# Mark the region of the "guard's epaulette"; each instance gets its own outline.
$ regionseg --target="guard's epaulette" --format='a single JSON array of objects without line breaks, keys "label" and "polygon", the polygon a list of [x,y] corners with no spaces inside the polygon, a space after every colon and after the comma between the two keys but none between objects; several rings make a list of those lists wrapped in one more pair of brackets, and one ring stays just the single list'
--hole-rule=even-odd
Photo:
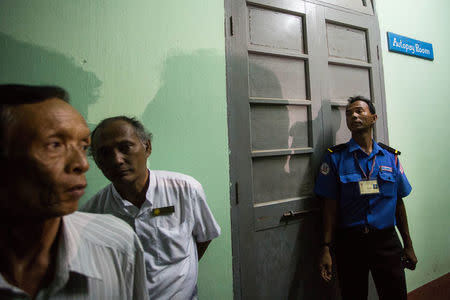
[{"label": "guard's epaulette", "polygon": [[336,145],[329,148],[328,149],[329,152],[332,153],[341,151],[347,148],[347,143],[343,143],[343,144]]},{"label": "guard's epaulette", "polygon": [[382,143],[378,143],[379,146],[384,149],[396,155],[400,155],[401,153],[401,152],[384,144]]}]

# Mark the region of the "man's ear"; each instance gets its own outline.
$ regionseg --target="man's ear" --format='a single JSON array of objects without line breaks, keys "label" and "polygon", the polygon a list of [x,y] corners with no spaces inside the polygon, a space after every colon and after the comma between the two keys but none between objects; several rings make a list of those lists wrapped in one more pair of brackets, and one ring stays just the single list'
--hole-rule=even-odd
[{"label": "man's ear", "polygon": [[147,156],[147,157],[150,156],[150,155],[152,151],[151,141],[149,140],[144,143],[145,149]]},{"label": "man's ear", "polygon": [[373,119],[373,124],[376,122],[378,117],[377,114],[374,114],[372,115]]}]

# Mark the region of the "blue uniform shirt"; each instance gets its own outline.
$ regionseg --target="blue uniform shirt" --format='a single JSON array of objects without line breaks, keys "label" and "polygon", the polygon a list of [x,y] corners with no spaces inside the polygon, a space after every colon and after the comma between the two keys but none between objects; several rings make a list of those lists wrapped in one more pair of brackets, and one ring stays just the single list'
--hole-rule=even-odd
[{"label": "blue uniform shirt", "polygon": [[[374,228],[381,229],[395,226],[395,215],[397,199],[405,197],[410,193],[411,187],[398,160],[396,164],[395,155],[382,148],[373,140],[373,152],[368,156],[352,138],[343,149],[326,155],[320,169],[314,191],[317,195],[338,201],[338,227],[350,227],[367,225]],[[372,167],[375,158],[374,168],[369,180],[378,180],[379,194],[360,195],[359,182],[368,176]]]}]

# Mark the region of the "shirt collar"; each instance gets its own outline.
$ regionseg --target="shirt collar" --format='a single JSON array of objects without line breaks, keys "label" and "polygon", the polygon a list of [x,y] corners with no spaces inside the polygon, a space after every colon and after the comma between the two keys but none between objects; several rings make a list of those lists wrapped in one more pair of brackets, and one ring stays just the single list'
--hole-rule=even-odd
[{"label": "shirt collar", "polygon": [[[149,173],[149,186],[146,193],[146,199],[144,205],[143,203],[143,207],[147,206],[151,207],[153,202],[152,196],[154,192],[156,185],[156,179],[154,175],[150,170],[151,169],[147,169]],[[129,201],[121,197],[121,196],[115,188],[113,184],[111,184],[112,194],[114,199],[121,207],[125,208],[129,208],[134,207],[134,204],[133,204]]]},{"label": "shirt collar", "polygon": [[[348,150],[349,152],[353,152],[357,150],[363,151],[361,147],[356,142],[353,138],[351,138],[348,144]],[[372,153],[368,156],[377,155],[381,152],[381,154],[384,154],[381,147],[376,142],[376,141],[372,139],[373,145]]]},{"label": "shirt collar", "polygon": [[24,293],[24,291],[23,291],[17,287],[16,287],[12,285],[4,279],[3,275],[0,274],[0,289],[4,289],[9,290],[15,293]]},{"label": "shirt collar", "polygon": [[379,146],[377,142],[373,140],[373,150],[372,152],[378,155],[379,154],[383,154],[384,156],[384,152],[383,152],[381,147]]}]

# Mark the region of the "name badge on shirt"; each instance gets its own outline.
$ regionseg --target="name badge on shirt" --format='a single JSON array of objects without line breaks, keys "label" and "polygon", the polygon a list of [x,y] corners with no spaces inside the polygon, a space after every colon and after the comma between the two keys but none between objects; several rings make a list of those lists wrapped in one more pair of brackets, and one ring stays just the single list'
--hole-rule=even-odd
[{"label": "name badge on shirt", "polygon": [[152,214],[155,216],[163,215],[167,215],[175,212],[175,210],[174,206],[170,206],[166,207],[155,208],[152,210]]},{"label": "name badge on shirt", "polygon": [[363,181],[359,181],[360,195],[374,194],[378,194],[379,192],[379,187],[377,181],[378,180],[361,180]]}]

